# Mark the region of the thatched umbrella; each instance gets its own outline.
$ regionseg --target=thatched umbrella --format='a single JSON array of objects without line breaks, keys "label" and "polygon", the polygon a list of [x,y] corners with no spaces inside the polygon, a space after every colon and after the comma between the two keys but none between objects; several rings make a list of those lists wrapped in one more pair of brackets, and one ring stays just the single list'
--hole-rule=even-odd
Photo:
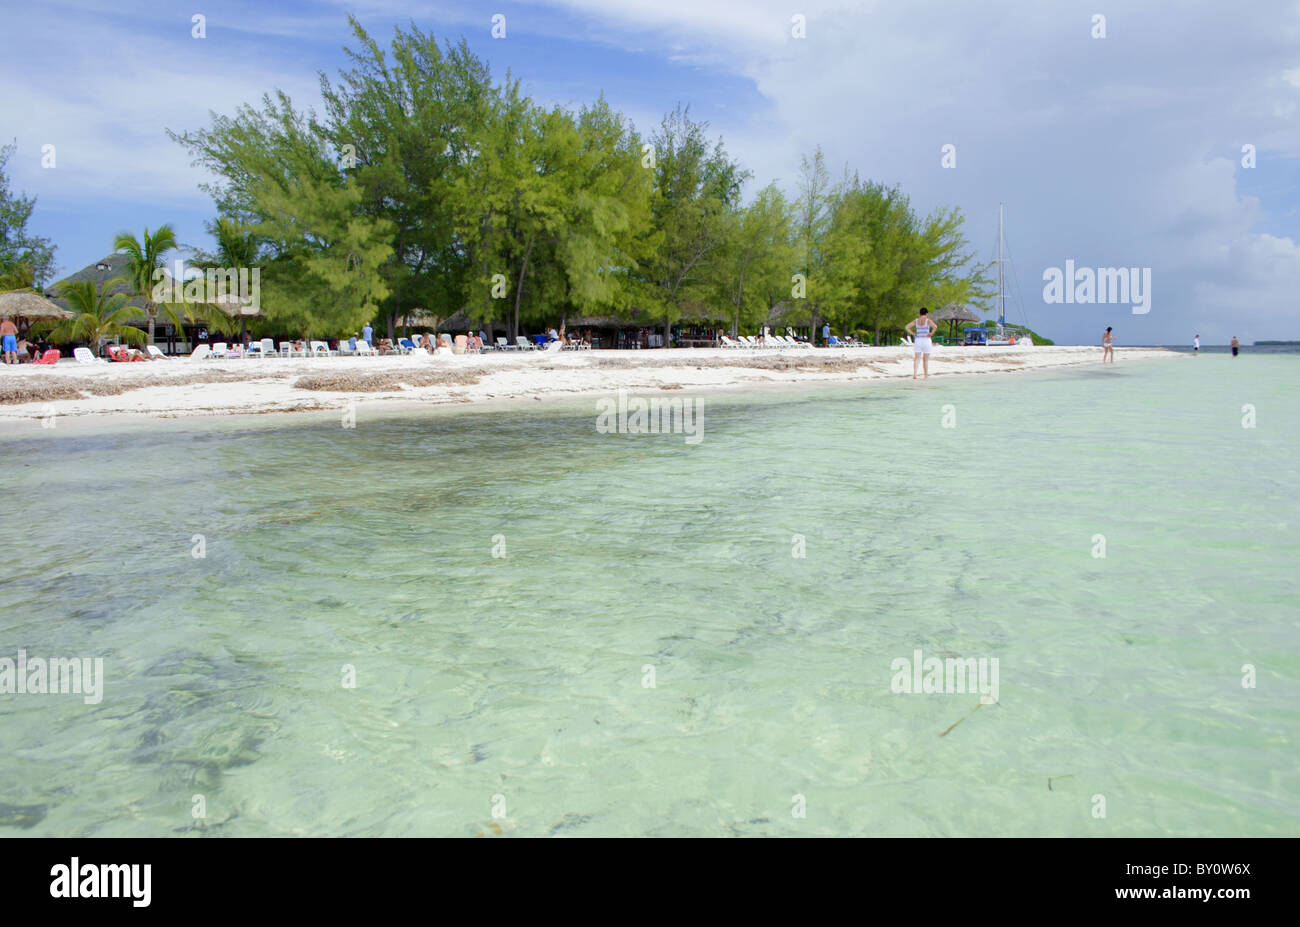
[{"label": "thatched umbrella", "polygon": [[436,328],[442,320],[442,316],[436,315],[428,309],[416,307],[406,312],[400,318],[404,320],[404,327],[408,330],[416,328]]},{"label": "thatched umbrella", "polygon": [[958,322],[977,322],[981,321],[980,317],[966,306],[952,301],[931,314],[931,318],[938,322],[950,322],[950,335],[955,336],[955,329]]},{"label": "thatched umbrella", "polygon": [[240,320],[241,328],[241,342],[247,331],[247,319],[265,315],[259,305],[255,305],[242,299],[236,293],[223,293],[213,299],[211,303],[227,315]]},{"label": "thatched umbrella", "polygon": [[[466,309],[462,309],[439,323],[431,317],[424,317],[424,327],[433,329],[439,333],[463,334],[475,328]],[[414,321],[417,317],[414,312],[411,317]],[[412,321],[411,325],[418,325],[418,322]]]},{"label": "thatched umbrella", "polygon": [[40,319],[67,320],[75,317],[75,313],[61,308],[48,299],[30,290],[21,290],[0,294],[0,317],[9,317],[22,318],[30,321]]}]

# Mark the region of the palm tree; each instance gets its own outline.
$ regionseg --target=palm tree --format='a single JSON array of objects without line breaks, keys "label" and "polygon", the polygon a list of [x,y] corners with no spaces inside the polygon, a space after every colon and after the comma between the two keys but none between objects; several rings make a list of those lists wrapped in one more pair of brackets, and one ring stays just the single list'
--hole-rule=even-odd
[{"label": "palm tree", "polygon": [[126,256],[127,281],[133,295],[142,300],[148,319],[148,343],[154,343],[155,320],[161,309],[178,329],[188,320],[185,305],[171,302],[156,302],[153,298],[155,286],[162,280],[160,273],[165,267],[164,255],[178,246],[174,231],[170,224],[163,224],[152,236],[146,226],[143,237],[143,243],[130,233],[121,233],[115,238],[114,249]]},{"label": "palm tree", "polygon": [[[246,268],[251,271],[257,264],[263,248],[264,240],[235,219],[223,216],[208,224],[208,230],[218,242],[214,253],[198,252],[190,263],[203,272],[212,269],[235,269]],[[246,329],[247,319],[241,315],[237,320],[217,306],[209,306],[205,311],[205,320],[216,330],[232,333],[236,326],[240,329],[241,337]]]},{"label": "palm tree", "polygon": [[137,345],[145,342],[145,333],[131,325],[127,324],[138,310],[127,304],[127,295],[120,293],[108,294],[102,286],[90,281],[78,281],[61,286],[58,294],[69,303],[75,315],[73,319],[39,324],[49,332],[48,336],[54,343],[62,343],[83,341],[92,345],[97,355],[103,342],[110,339]]}]

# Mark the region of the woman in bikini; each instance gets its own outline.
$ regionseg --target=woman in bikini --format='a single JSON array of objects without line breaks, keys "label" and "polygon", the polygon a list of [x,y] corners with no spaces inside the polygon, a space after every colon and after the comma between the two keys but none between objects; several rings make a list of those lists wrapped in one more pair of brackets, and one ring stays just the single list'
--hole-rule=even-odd
[{"label": "woman in bikini", "polygon": [[935,327],[928,315],[928,309],[921,307],[918,318],[906,324],[906,330],[914,338],[914,364],[913,379],[917,378],[918,360],[924,370],[924,377],[928,379],[928,361],[933,348],[932,337]]},{"label": "woman in bikini", "polygon": [[1103,335],[1102,341],[1103,351],[1103,364],[1107,361],[1114,362],[1112,328],[1108,326]]}]

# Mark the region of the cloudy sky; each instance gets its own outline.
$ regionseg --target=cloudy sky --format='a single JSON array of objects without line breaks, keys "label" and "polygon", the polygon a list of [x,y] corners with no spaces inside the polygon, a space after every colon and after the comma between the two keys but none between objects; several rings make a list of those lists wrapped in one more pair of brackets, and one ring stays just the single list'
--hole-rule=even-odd
[{"label": "cloudy sky", "polygon": [[[1300,0],[860,0],[547,0],[496,3],[379,0],[254,2],[47,0],[5,10],[6,52],[0,60],[0,135],[20,145],[8,168],[15,187],[39,198],[33,227],[57,242],[60,277],[104,257],[116,232],[173,222],[183,243],[208,247],[204,224],[214,210],[198,186],[206,177],[163,132],[193,128],[279,87],[305,107],[318,103],[316,72],[342,68],[350,11],[381,41],[410,20],[443,38],[465,37],[501,77],[508,68],[541,102],[580,105],[602,92],[646,133],[679,101],[690,105],[756,177],[751,191],[772,180],[792,190],[801,155],[821,146],[836,176],[846,168],[903,188],[921,211],[954,204],[964,211],[973,248],[986,261],[995,253],[998,204],[1005,203],[1012,290],[1006,315],[1062,342],[1096,342],[1105,325],[1114,325],[1120,344],[1178,343],[1300,337]],[[1151,268],[1150,312],[1138,315],[1125,305],[1044,303],[1044,272],[1069,260],[1077,267]],[[492,14],[506,16],[506,38],[490,37]],[[193,14],[206,16],[206,39],[191,38]],[[944,145],[956,146],[956,167],[942,167]],[[55,145],[55,167],[42,167],[42,146]],[[805,37],[793,37],[795,16],[803,17]],[[1246,145],[1253,146],[1254,167],[1242,165]]]}]

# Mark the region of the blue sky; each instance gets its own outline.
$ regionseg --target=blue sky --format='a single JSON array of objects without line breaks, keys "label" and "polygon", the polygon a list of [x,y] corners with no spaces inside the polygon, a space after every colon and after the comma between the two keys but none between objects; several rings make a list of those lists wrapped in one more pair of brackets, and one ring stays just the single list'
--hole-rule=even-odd
[{"label": "blue sky", "polygon": [[[14,186],[39,198],[33,227],[57,242],[61,276],[103,257],[117,232],[172,222],[184,244],[209,245],[203,226],[214,210],[197,185],[207,178],[163,132],[195,128],[276,87],[305,107],[318,102],[317,73],[343,67],[350,11],[381,41],[409,20],[445,39],[464,36],[501,77],[509,69],[538,101],[578,105],[602,93],[646,133],[680,100],[709,123],[756,178],[750,190],[774,180],[791,190],[802,154],[821,144],[834,175],[845,168],[903,188],[922,212],[950,204],[963,208],[972,245],[985,260],[993,254],[999,201],[1006,204],[1010,251],[1021,293],[1007,313],[1060,341],[1095,342],[1105,325],[1115,326],[1120,344],[1209,342],[1300,337],[1300,0],[1127,0],[1123,3],[1025,0],[882,0],[878,2],[695,0],[541,0],[529,3],[393,2],[67,2],[49,0],[5,13],[11,39],[1,64],[0,135],[20,145],[9,167]],[[1152,311],[1136,316],[1124,305],[1052,305],[1042,302],[1042,273],[1070,259],[1079,267],[1151,267]],[[506,39],[490,38],[492,14],[506,15]],[[191,38],[193,13],[206,15],[206,39]],[[940,166],[944,144],[956,145],[956,168]],[[56,145],[56,167],[41,168],[44,144]],[[806,17],[806,38],[790,36],[795,13]],[[1243,144],[1256,146],[1256,167],[1241,166]],[[1106,38],[1092,37],[1097,12],[1106,16]]]}]

